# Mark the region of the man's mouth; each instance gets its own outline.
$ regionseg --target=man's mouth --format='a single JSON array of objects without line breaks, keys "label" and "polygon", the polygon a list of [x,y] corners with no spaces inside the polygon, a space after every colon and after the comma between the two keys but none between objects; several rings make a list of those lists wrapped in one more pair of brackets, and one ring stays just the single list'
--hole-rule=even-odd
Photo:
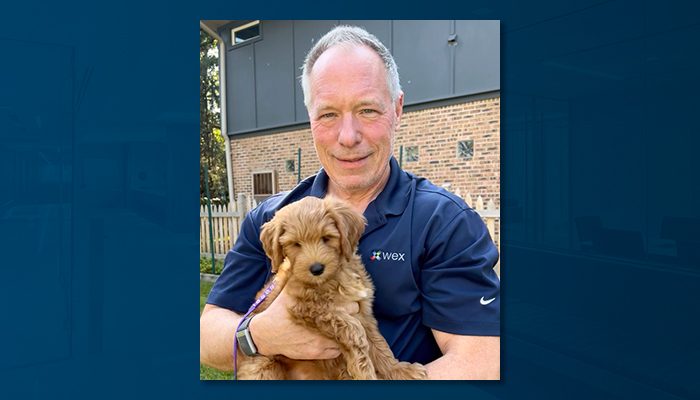
[{"label": "man's mouth", "polygon": [[353,163],[361,161],[369,157],[369,155],[364,155],[366,156],[360,156],[340,157],[336,157],[336,159],[342,162],[347,163]]}]

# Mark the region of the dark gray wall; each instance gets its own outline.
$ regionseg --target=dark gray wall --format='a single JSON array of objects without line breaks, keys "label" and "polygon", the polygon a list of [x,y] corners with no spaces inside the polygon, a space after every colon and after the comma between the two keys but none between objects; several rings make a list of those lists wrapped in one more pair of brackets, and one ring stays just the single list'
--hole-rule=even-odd
[{"label": "dark gray wall", "polygon": [[[293,26],[294,33],[293,37],[294,49],[294,72],[297,79],[301,74],[300,66],[301,68],[306,54],[320,37],[335,26],[339,21],[289,21],[288,23]],[[298,78],[293,88],[294,92],[294,102],[296,110],[296,120],[291,122],[304,122],[308,121],[308,116],[303,101],[303,95]],[[288,99],[289,102],[292,103],[292,99]]]},{"label": "dark gray wall", "polygon": [[[226,43],[226,63],[228,133],[232,135],[305,123],[308,119],[298,78],[305,55],[319,38],[335,25],[348,24],[361,26],[378,37],[392,52],[397,62],[405,97],[405,106],[496,90],[500,90],[500,21],[466,21],[444,20],[435,21],[377,20],[343,20],[315,21],[261,21],[261,38],[231,47],[230,30],[249,21],[233,21],[220,29],[219,33]],[[447,42],[450,35],[456,35],[456,42]]]}]

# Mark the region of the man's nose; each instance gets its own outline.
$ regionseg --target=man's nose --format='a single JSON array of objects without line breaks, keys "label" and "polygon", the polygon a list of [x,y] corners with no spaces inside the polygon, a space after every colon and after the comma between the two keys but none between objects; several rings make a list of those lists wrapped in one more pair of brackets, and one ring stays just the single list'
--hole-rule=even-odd
[{"label": "man's nose", "polygon": [[361,135],[359,131],[356,119],[351,112],[342,117],[339,135],[338,136],[338,142],[342,145],[346,147],[352,147],[357,144],[361,141]]}]

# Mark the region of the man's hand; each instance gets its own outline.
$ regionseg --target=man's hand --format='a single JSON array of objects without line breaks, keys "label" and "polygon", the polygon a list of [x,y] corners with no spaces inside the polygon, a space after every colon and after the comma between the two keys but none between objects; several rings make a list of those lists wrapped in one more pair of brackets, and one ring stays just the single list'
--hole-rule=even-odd
[{"label": "man's hand", "polygon": [[[295,323],[289,314],[288,308],[293,302],[284,289],[267,309],[254,317],[251,321],[249,327],[251,335],[259,353],[266,356],[283,355],[291,359],[303,360],[324,359],[332,359],[340,356],[340,349],[334,341]],[[343,306],[341,310],[350,314],[359,312],[359,304],[354,302]]]}]

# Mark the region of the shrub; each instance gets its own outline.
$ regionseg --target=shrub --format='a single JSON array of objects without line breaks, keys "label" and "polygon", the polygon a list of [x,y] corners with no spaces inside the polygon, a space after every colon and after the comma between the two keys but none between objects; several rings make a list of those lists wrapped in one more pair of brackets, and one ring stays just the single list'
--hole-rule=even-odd
[{"label": "shrub", "polygon": [[[200,273],[205,273],[212,274],[211,262],[211,258],[200,257]],[[215,274],[221,274],[223,267],[223,260],[218,260],[218,258],[215,262]]]}]

